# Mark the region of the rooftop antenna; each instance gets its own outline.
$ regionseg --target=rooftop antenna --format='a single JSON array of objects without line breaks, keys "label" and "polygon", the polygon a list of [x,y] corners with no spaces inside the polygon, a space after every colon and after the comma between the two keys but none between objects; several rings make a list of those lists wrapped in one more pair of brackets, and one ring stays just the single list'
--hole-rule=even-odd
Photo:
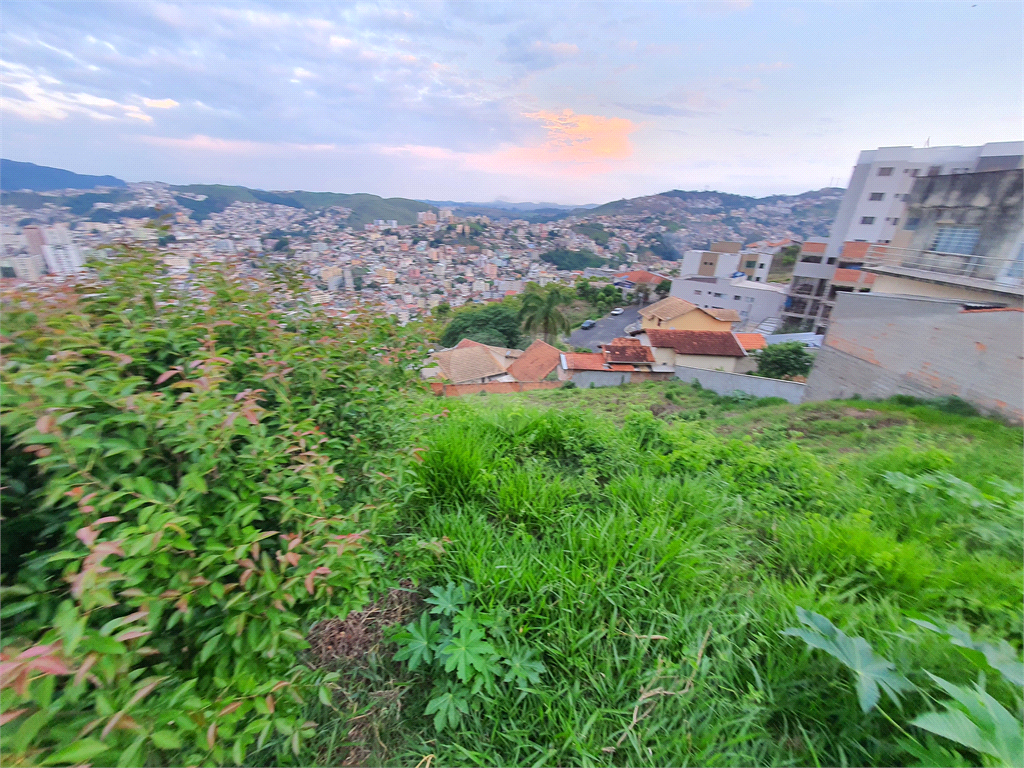
[{"label": "rooftop antenna", "polygon": [[925,147],[929,147],[930,145],[930,138],[929,136],[927,140],[926,138]]}]

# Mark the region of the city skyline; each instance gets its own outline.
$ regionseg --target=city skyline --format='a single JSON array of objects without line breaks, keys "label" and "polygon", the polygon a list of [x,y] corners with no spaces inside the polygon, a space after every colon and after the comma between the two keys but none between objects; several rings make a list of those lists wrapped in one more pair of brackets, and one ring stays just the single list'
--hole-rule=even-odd
[{"label": "city skyline", "polygon": [[881,146],[967,145],[1021,138],[1020,72],[1022,8],[1015,2],[817,3],[740,1],[658,4],[409,3],[322,5],[301,3],[105,4],[8,3],[3,30],[4,157],[88,173],[180,183],[225,183],[269,189],[356,192],[423,199],[548,201],[563,204],[587,204],[681,188],[757,195],[794,193],[846,183],[859,150]]}]

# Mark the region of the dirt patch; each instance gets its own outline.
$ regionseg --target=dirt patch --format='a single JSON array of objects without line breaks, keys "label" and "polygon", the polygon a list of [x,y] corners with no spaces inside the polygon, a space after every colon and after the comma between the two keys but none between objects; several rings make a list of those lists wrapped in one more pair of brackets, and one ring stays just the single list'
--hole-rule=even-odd
[{"label": "dirt patch", "polygon": [[379,646],[383,639],[384,630],[389,627],[405,623],[422,603],[420,596],[413,592],[411,581],[403,580],[398,588],[389,589],[389,593],[362,611],[351,612],[344,620],[330,619],[318,623],[310,630],[307,639],[311,647],[309,651],[312,663],[319,667],[334,667],[340,662],[359,660]]}]

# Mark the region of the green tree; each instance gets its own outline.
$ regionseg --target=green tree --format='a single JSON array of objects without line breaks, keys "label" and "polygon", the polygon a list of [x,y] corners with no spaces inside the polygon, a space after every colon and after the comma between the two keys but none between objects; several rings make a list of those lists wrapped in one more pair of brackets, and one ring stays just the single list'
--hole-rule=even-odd
[{"label": "green tree", "polygon": [[451,310],[451,305],[447,302],[442,302],[432,309],[432,313],[434,317],[440,320],[445,320],[450,316]]},{"label": "green tree", "polygon": [[782,379],[787,376],[805,375],[809,373],[812,367],[814,359],[801,342],[787,342],[779,344],[770,345],[757,353],[758,369],[758,374],[765,377]]},{"label": "green tree", "polygon": [[[515,306],[506,302],[488,304],[481,307],[472,306],[457,310],[441,336],[441,342],[444,347],[452,347],[464,338],[471,338],[474,333],[491,330],[497,333],[505,341],[500,345],[515,349],[520,341],[520,325]],[[491,338],[497,339],[497,335]]]},{"label": "green tree", "polygon": [[672,280],[666,279],[660,282],[655,288],[655,293],[659,299],[665,299],[669,294],[672,287]]},{"label": "green tree", "polygon": [[560,307],[568,303],[569,297],[557,286],[551,286],[546,290],[535,289],[527,291],[523,298],[519,318],[526,333],[540,332],[549,344],[561,332],[569,332],[570,324]]}]

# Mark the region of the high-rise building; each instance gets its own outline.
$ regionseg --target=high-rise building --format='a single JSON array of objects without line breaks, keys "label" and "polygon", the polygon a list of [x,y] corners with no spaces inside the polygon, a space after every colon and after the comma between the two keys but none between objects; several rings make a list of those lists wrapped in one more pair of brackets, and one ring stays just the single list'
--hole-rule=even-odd
[{"label": "high-rise building", "polygon": [[867,292],[873,288],[874,276],[857,272],[864,263],[870,245],[895,245],[894,239],[907,222],[907,206],[916,183],[919,179],[1007,170],[1020,168],[1024,159],[1024,142],[995,142],[979,146],[909,147],[885,147],[860,153],[827,241],[812,239],[805,242],[794,269],[789,301],[782,317],[791,328],[825,334],[837,291]]},{"label": "high-rise building", "polygon": [[1019,167],[1024,156],[1024,142],[996,142],[974,147],[951,146],[918,148],[910,147],[886,147],[861,152],[831,230],[825,255],[826,260],[839,257],[845,242],[889,243],[900,226],[909,194],[916,180],[922,177],[1011,169]]}]

